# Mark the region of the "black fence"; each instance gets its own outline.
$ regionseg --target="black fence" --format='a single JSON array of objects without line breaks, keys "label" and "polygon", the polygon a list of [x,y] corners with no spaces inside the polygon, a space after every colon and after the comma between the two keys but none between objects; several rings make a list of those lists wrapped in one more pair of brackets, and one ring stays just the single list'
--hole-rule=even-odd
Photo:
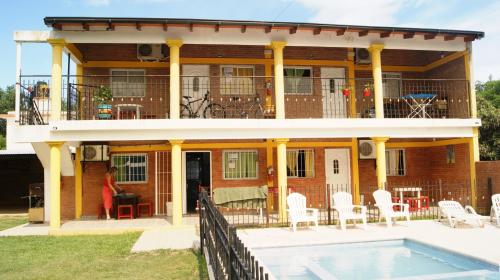
[{"label": "black fence", "polygon": [[202,253],[206,253],[210,265],[214,274],[215,279],[226,279],[231,280],[235,279],[254,280],[270,279],[268,275],[263,268],[254,257],[237,236],[235,226],[230,225],[209,197],[206,191],[202,191],[200,195],[200,246]]},{"label": "black fence", "polygon": [[[392,199],[396,209],[404,204],[409,204],[410,215],[412,220],[438,219],[440,214],[438,202],[442,200],[454,200],[459,202],[463,205],[473,205],[469,181],[444,181],[436,180],[390,183],[385,187],[392,195]],[[229,224],[239,227],[271,227],[275,226],[282,227],[289,226],[288,216],[280,218],[278,213],[279,203],[278,188],[269,188],[267,199],[259,200],[251,200],[225,203],[223,207],[216,206]],[[332,194],[341,191],[352,193],[353,189],[350,185],[326,185],[289,185],[287,195],[294,192],[303,194],[307,200],[307,207],[318,209],[319,223],[325,225],[339,225],[338,214],[333,208]],[[360,186],[360,199],[359,204],[366,206],[368,222],[378,222],[380,216],[372,195],[378,188],[376,185]],[[476,211],[482,215],[488,215],[491,205],[489,200],[491,196],[487,189],[477,185]]]}]

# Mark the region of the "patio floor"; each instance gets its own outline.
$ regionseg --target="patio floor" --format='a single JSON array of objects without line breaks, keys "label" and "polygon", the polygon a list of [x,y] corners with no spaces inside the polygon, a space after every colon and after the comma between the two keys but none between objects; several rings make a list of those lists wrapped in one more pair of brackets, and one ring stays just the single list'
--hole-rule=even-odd
[{"label": "patio floor", "polygon": [[[89,234],[116,234],[134,231],[142,231],[156,229],[168,229],[177,228],[172,225],[171,217],[153,217],[149,218],[130,219],[114,220],[75,220],[63,222],[59,230],[51,230],[48,224],[25,224],[12,228],[0,231],[0,236],[16,236],[39,235],[66,235]],[[199,223],[198,216],[185,216],[183,219],[183,227],[193,227]]]},{"label": "patio floor", "polygon": [[345,232],[334,226],[320,226],[316,229],[301,228],[294,233],[288,228],[243,229],[238,231],[238,235],[247,247],[252,248],[294,246],[355,242],[402,239],[411,239],[479,259],[500,266],[500,228],[488,222],[483,228],[461,225],[456,228],[451,228],[445,223],[429,220],[424,221],[399,222],[391,228],[387,228],[385,223],[381,224],[376,223],[368,225],[366,232],[358,225],[355,229],[351,224]]}]

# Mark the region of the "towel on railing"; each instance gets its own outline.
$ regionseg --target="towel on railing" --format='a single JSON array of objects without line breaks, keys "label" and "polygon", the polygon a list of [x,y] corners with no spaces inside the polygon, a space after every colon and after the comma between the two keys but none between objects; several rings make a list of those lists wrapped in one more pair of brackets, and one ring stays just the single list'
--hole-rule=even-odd
[{"label": "towel on railing", "polygon": [[263,186],[240,187],[214,188],[213,195],[214,203],[218,206],[232,208],[263,208],[268,195],[268,191],[267,184]]}]

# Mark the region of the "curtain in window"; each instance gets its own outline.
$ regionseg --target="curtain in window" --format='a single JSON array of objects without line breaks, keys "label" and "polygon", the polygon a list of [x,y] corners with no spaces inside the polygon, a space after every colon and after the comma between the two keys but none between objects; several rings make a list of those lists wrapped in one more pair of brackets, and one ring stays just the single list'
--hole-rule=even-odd
[{"label": "curtain in window", "polygon": [[314,163],[314,155],[313,151],[306,151],[305,154],[305,177],[313,177]]},{"label": "curtain in window", "polygon": [[295,177],[298,175],[297,172],[297,151],[287,151],[287,176],[291,177]]},{"label": "curtain in window", "polygon": [[398,150],[397,153],[397,163],[396,161],[397,167],[396,166],[397,171],[397,174],[400,175],[405,175],[404,157],[404,153],[403,150]]},{"label": "curtain in window", "polygon": [[[227,179],[252,178],[257,178],[257,152],[245,152],[224,152],[224,178]],[[233,156],[235,153],[238,157]]]},{"label": "curtain in window", "polygon": [[222,67],[221,88],[221,94],[254,94],[254,84],[253,79],[254,73],[254,69],[250,67]]}]

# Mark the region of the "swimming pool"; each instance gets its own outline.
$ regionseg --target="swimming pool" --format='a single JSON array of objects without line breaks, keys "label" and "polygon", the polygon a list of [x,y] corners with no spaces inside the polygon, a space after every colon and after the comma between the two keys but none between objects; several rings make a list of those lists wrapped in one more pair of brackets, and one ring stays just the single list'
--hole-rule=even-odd
[{"label": "swimming pool", "polygon": [[251,250],[276,279],[462,279],[500,279],[499,267],[479,260],[429,246],[419,242],[405,239],[401,240],[383,241],[337,244],[288,247],[258,248]]}]

